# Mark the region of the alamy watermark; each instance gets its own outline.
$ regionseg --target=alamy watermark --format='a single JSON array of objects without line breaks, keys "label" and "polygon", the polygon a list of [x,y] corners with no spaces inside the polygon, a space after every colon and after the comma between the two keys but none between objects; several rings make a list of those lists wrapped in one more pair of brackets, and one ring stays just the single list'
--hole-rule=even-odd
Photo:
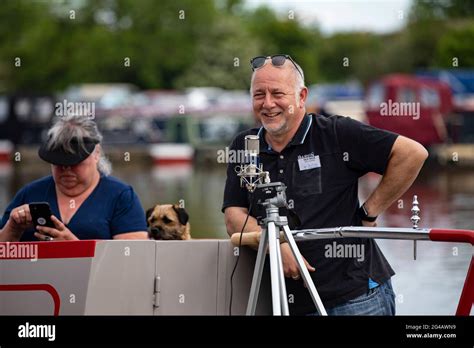
[{"label": "alamy watermark", "polygon": [[339,244],[335,241],[332,242],[334,243],[325,245],[325,254],[324,254],[326,258],[354,258],[358,260],[356,261],[363,262],[365,259],[365,244]]},{"label": "alamy watermark", "polygon": [[225,147],[225,149],[223,149],[217,150],[217,163],[248,163],[251,157],[256,155],[257,154],[253,151],[247,150],[237,150],[229,149],[229,147]]},{"label": "alamy watermark", "polygon": [[0,244],[0,259],[30,259],[35,262],[38,258],[38,245],[34,244],[14,243],[7,242]]},{"label": "alamy watermark", "polygon": [[420,103],[416,102],[393,102],[390,98],[387,102],[382,102],[380,105],[380,115],[383,116],[396,116],[394,117],[400,116],[411,117],[415,120],[418,120],[420,117]]},{"label": "alamy watermark", "polygon": [[67,117],[71,116],[84,117],[91,119],[95,119],[95,102],[70,102],[65,99],[61,102],[57,102],[55,105],[55,115],[59,117]]},{"label": "alamy watermark", "polygon": [[53,324],[46,325],[30,324],[28,321],[24,324],[18,326],[18,338],[46,338],[50,341],[55,341],[56,334],[55,325]]}]

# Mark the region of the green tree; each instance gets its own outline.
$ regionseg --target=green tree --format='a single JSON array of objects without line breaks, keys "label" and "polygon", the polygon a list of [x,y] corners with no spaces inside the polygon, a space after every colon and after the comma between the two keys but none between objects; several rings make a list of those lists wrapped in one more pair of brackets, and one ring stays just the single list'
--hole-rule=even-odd
[{"label": "green tree", "polygon": [[468,18],[474,16],[474,2],[467,0],[414,0],[410,10],[409,21],[414,22],[436,20],[446,20],[452,18]]},{"label": "green tree", "polygon": [[[24,0],[6,0],[0,8],[0,75],[7,89],[52,90],[61,89],[72,83],[124,81],[134,83],[143,88],[169,88],[174,85],[174,81],[193,61],[196,53],[198,38],[207,35],[216,15],[216,11],[212,0],[202,0],[198,2],[190,0],[163,1],[145,0],[93,0],[56,2],[40,2]],[[21,58],[21,68],[13,66],[15,57]],[[14,32],[8,28],[16,28]]]},{"label": "green tree", "polygon": [[249,13],[244,19],[244,23],[251,34],[258,42],[260,49],[259,55],[288,54],[300,64],[305,73],[306,84],[318,82],[320,75],[318,58],[320,58],[318,52],[322,40],[318,29],[313,27],[304,27],[298,20],[298,18],[286,17],[278,17],[277,14],[267,7],[260,7]]},{"label": "green tree", "polygon": [[474,24],[466,21],[464,25],[449,29],[441,38],[438,43],[436,52],[435,61],[436,64],[441,67],[451,68],[456,67],[465,67],[474,68]]},{"label": "green tree", "polygon": [[355,33],[340,33],[332,35],[325,40],[321,46],[320,59],[320,67],[325,81],[344,81],[350,79],[357,79],[367,80],[380,73],[384,62],[379,58],[382,51],[382,42],[380,37],[374,34],[357,32]]},{"label": "green tree", "polygon": [[453,58],[457,57],[461,61],[463,66],[472,66],[472,49],[470,49],[472,38],[472,25],[470,25],[474,16],[474,3],[471,1],[457,0],[415,0],[410,10],[409,21],[408,25],[404,32],[408,35],[409,44],[408,46],[412,62],[413,69],[419,68],[438,67],[453,67]]},{"label": "green tree", "polygon": [[[32,90],[41,89],[48,89],[48,82],[42,82],[51,78],[50,67],[54,70],[59,69],[58,55],[60,56],[62,52],[57,50],[53,51],[52,47],[57,39],[58,23],[54,21],[49,21],[48,8],[47,3],[5,0],[0,8],[0,80],[2,84],[1,88],[5,90],[13,90],[19,87]],[[38,79],[31,80],[31,76],[38,76]]]},{"label": "green tree", "polygon": [[403,33],[407,35],[408,43],[408,51],[404,54],[409,54],[411,58],[412,64],[411,63],[413,69],[420,68],[425,68],[433,66],[437,44],[446,31],[446,22],[436,19],[431,20],[425,20],[409,24]]},{"label": "green tree", "polygon": [[221,15],[212,28],[209,35],[205,35],[199,39],[197,51],[194,61],[183,74],[176,80],[175,87],[181,88],[195,86],[208,86],[219,87],[227,89],[245,89],[249,88],[251,72],[249,64],[250,58],[258,54],[258,50],[257,41],[252,39],[248,32],[241,30],[238,18],[227,15]]}]

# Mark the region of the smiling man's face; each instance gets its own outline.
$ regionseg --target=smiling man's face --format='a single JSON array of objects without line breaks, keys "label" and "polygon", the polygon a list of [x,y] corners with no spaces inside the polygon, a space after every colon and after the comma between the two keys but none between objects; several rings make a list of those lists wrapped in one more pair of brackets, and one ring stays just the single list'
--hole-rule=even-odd
[{"label": "smiling man's face", "polygon": [[287,61],[283,67],[275,67],[270,64],[267,64],[257,70],[254,75],[252,87],[252,98],[254,114],[258,118],[269,135],[278,136],[284,135],[298,127],[301,120],[302,112],[304,115],[304,103],[305,95],[295,94],[296,90],[296,85],[295,72],[291,65],[291,62]]}]

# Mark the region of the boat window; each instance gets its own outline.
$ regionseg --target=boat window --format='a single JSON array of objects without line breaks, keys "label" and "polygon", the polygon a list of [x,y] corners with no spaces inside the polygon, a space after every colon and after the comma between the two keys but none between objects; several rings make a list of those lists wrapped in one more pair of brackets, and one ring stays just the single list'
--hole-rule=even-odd
[{"label": "boat window", "polygon": [[17,116],[17,119],[21,122],[25,122],[28,120],[31,110],[32,106],[30,101],[26,98],[19,98],[16,102],[14,106],[15,112]]},{"label": "boat window", "polygon": [[439,95],[435,89],[429,88],[422,88],[420,96],[421,101],[421,105],[425,107],[436,108],[440,107],[440,100]]},{"label": "boat window", "polygon": [[9,115],[9,105],[7,97],[3,96],[1,96],[0,99],[0,123],[2,123],[6,121]]},{"label": "boat window", "polygon": [[34,106],[35,110],[34,117],[34,121],[38,123],[45,123],[49,122],[54,111],[54,107],[52,98],[42,97],[44,98],[38,98]]},{"label": "boat window", "polygon": [[368,92],[367,99],[368,108],[371,109],[376,109],[380,108],[380,104],[385,101],[384,100],[385,96],[385,92],[384,88],[382,84],[378,83],[371,86]]},{"label": "boat window", "polygon": [[199,127],[201,139],[206,142],[230,142],[237,132],[239,127],[239,123],[235,120],[228,117],[215,117],[206,119],[199,123]]},{"label": "boat window", "polygon": [[416,102],[416,95],[415,91],[411,88],[406,87],[402,87],[398,89],[397,96],[397,102],[403,103],[412,102]]}]

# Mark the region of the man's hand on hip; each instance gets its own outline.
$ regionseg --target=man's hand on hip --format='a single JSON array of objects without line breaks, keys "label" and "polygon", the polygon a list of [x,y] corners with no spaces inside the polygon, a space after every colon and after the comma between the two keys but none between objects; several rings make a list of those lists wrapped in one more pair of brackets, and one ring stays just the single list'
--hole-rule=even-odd
[{"label": "man's hand on hip", "polygon": [[[282,259],[284,273],[285,277],[291,278],[297,280],[301,278],[296,259],[295,258],[288,243],[280,243]],[[307,268],[310,272],[314,272],[315,268],[308,263],[303,256],[303,260]]]}]

